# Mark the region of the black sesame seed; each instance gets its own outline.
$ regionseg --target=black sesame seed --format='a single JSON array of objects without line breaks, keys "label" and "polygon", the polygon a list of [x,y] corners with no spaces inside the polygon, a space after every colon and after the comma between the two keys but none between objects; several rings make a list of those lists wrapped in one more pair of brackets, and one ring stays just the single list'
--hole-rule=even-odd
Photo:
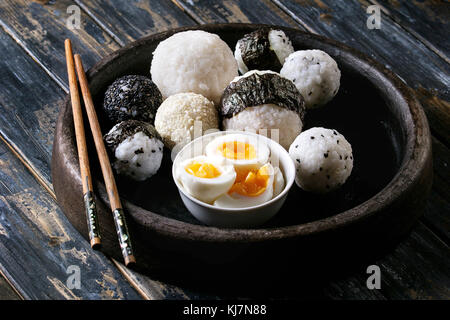
[{"label": "black sesame seed", "polygon": [[343,159],[347,160],[348,158],[348,156],[344,156],[346,157]]},{"label": "black sesame seed", "polygon": [[342,155],[340,155],[340,160],[342,160]]},{"label": "black sesame seed", "polygon": [[311,90],[308,94],[309,97],[312,93],[312,92]]},{"label": "black sesame seed", "polygon": [[336,135],[337,135],[336,131],[333,130],[333,134]]},{"label": "black sesame seed", "polygon": [[325,135],[321,134],[322,137],[325,137],[323,136]]},{"label": "black sesame seed", "polygon": [[298,145],[296,145],[295,148],[298,148]]},{"label": "black sesame seed", "polygon": [[141,167],[141,164],[138,162],[136,162],[136,166],[139,167]]},{"label": "black sesame seed", "polygon": [[328,157],[328,153],[324,153],[324,157],[327,158]]},{"label": "black sesame seed", "polygon": [[337,144],[339,144],[339,140],[337,140]]},{"label": "black sesame seed", "polygon": [[321,171],[324,169],[321,167],[318,169]]},{"label": "black sesame seed", "polygon": [[309,137],[312,139],[315,139],[315,137],[313,136]]},{"label": "black sesame seed", "polygon": [[296,159],[297,162],[300,163],[300,159]]},{"label": "black sesame seed", "polygon": [[157,151],[153,149],[152,148],[151,152],[154,153]]},{"label": "black sesame seed", "polygon": [[354,157],[350,156],[350,159],[353,160],[353,158]]},{"label": "black sesame seed", "polygon": [[134,153],[137,154],[144,153],[143,148],[142,148],[135,150]]}]

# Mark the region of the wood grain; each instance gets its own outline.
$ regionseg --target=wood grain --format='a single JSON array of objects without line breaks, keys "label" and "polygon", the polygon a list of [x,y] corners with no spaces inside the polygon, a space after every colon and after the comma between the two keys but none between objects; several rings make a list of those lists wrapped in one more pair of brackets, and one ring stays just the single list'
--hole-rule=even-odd
[{"label": "wood grain", "polygon": [[0,300],[21,300],[21,298],[11,285],[10,285],[4,277],[0,275]]},{"label": "wood grain", "polygon": [[192,1],[182,0],[174,0],[189,14],[200,24],[213,22],[216,23],[231,23],[236,22],[259,23],[287,26],[291,26],[295,25],[293,20],[276,6],[268,0],[261,0],[257,1],[251,0],[227,0],[223,1],[207,0],[196,0]]},{"label": "wood grain", "polygon": [[[113,265],[102,254],[92,251],[89,245],[74,228],[70,225],[52,197],[39,185],[33,177],[12,153],[8,150],[4,144],[0,142],[0,272],[7,277],[16,290],[26,299],[140,299],[139,295],[126,281]],[[70,265],[78,267],[80,271],[81,288],[69,289],[67,283],[68,275],[67,271]]]},{"label": "wood grain", "polygon": [[172,1],[157,1],[145,0],[141,1],[105,0],[92,0],[88,1],[74,0],[78,5],[111,36],[122,46],[131,41],[142,37],[151,33],[165,30],[181,26],[194,25],[195,23],[189,16],[184,13]]},{"label": "wood grain", "polygon": [[395,21],[409,32],[418,38],[432,50],[442,57],[445,61],[450,62],[450,41],[448,41],[450,24],[449,20],[450,14],[450,4],[444,0],[430,0],[420,1],[416,0],[410,1],[386,0],[370,0],[371,3],[380,5],[383,12],[390,16]]},{"label": "wood grain", "polygon": [[[369,15],[365,12],[370,3],[364,0],[333,1],[329,0],[314,1],[310,0],[272,0],[285,10],[299,23],[309,30],[345,43],[367,54],[385,65],[399,75],[411,88],[415,89],[428,117],[433,133],[439,137],[446,145],[450,145],[450,117],[449,113],[450,85],[450,65],[384,14],[382,17],[380,30],[370,30],[365,26]],[[327,18],[323,19],[325,14]]]},{"label": "wood grain", "polygon": [[113,39],[82,11],[80,17],[80,29],[69,29],[66,24],[69,16],[66,9],[75,3],[69,0],[51,1],[44,5],[36,2],[24,0],[5,0],[0,2],[0,24],[8,34],[16,40],[29,55],[33,57],[50,76],[68,92],[65,63],[64,50],[64,38],[70,38],[76,51],[85,57],[85,66],[90,67],[100,58],[120,47]]}]

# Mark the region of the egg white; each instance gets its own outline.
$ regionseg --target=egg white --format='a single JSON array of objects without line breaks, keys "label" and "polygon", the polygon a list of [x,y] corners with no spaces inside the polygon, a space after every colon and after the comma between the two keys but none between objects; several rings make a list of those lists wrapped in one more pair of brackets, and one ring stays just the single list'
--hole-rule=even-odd
[{"label": "egg white", "polygon": [[[237,133],[233,134],[228,134],[223,136],[219,136],[208,144],[205,149],[205,152],[208,157],[212,157],[221,159],[225,159],[233,165],[237,171],[244,170],[254,170],[258,169],[268,162],[270,151],[266,143],[256,137],[251,136]],[[251,144],[254,147],[256,155],[254,159],[231,159],[224,157],[222,153],[218,149],[223,143],[230,142],[234,142],[234,141]]]},{"label": "egg white", "polygon": [[274,173],[274,178],[273,187],[274,185],[273,198],[274,198],[280,194],[283,190],[285,186],[285,182],[284,179],[283,174],[279,168],[278,167],[274,167],[275,175]]},{"label": "egg white", "polygon": [[[211,203],[220,196],[226,193],[232,186],[236,178],[236,173],[233,166],[223,159],[213,158],[209,158],[205,156],[198,156],[181,162],[175,170],[175,175],[177,180],[181,184],[185,191],[195,198],[206,203]],[[184,169],[194,161],[202,163],[210,163],[220,172],[220,176],[213,178],[201,178],[190,174]]]},{"label": "egg white", "polygon": [[214,201],[214,206],[225,208],[243,208],[250,207],[262,204],[272,199],[274,194],[274,181],[275,171],[273,167],[268,162],[267,166],[269,166],[269,176],[266,188],[263,193],[258,196],[245,196],[234,192],[230,194],[226,193],[221,196]]}]

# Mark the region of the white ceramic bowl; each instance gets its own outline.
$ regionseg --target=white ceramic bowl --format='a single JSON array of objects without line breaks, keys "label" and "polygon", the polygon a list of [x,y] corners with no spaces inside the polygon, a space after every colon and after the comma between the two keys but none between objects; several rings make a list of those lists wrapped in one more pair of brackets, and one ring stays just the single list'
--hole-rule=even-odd
[{"label": "white ceramic bowl", "polygon": [[[220,131],[205,135],[195,139],[185,146],[175,157],[172,168],[172,176],[178,189],[183,202],[187,208],[195,218],[208,225],[212,226],[228,228],[248,228],[258,226],[264,223],[274,216],[280,209],[285,201],[289,191],[293,184],[295,176],[295,167],[288,153],[281,145],[267,137],[249,132],[235,131]],[[280,169],[283,174],[285,182],[285,186],[283,190],[279,195],[265,203],[256,206],[241,208],[219,208],[201,201],[189,195],[175,177],[175,169],[183,161],[192,157],[204,154],[206,145],[215,138],[229,133],[237,133],[256,137],[270,148],[272,162],[278,160]]]}]

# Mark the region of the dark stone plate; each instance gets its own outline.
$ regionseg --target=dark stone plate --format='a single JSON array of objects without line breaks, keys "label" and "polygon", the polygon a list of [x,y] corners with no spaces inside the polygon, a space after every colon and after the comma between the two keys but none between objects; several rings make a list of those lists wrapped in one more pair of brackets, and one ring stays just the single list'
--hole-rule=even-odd
[{"label": "dark stone plate", "polygon": [[[296,30],[279,27],[288,34],[296,50],[311,48],[323,49],[336,60],[342,72],[341,87],[337,96],[326,107],[306,113],[306,127],[322,126],[336,129],[343,134],[352,145],[355,165],[351,176],[344,186],[336,192],[320,196],[303,192],[294,185],[283,208],[276,217],[264,226],[254,229],[222,229],[205,226],[193,218],[183,205],[171,176],[171,161],[167,150],[160,172],[146,182],[140,183],[118,180],[119,190],[129,223],[139,270],[159,272],[170,277],[188,274],[200,275],[204,278],[223,269],[228,274],[260,274],[253,271],[275,270],[279,267],[298,266],[315,268],[338,264],[379,251],[405,234],[424,210],[425,199],[431,187],[432,173],[430,131],[423,110],[408,88],[393,73],[366,56],[338,42]],[[243,24],[225,24],[176,29],[146,37],[133,43],[105,58],[88,71],[91,91],[101,120],[100,108],[105,90],[116,78],[128,74],[141,74],[149,76],[152,53],[160,41],[179,31],[197,29],[216,33],[234,49],[236,41],[246,33],[256,30],[259,25]],[[70,101],[68,97],[62,106],[57,124],[53,150],[52,167],[53,183],[59,204],[72,224],[87,238],[87,231]],[[92,139],[89,135],[88,139],[104,252],[122,262],[111,214]],[[105,120],[102,124],[104,133],[111,127]]]}]

